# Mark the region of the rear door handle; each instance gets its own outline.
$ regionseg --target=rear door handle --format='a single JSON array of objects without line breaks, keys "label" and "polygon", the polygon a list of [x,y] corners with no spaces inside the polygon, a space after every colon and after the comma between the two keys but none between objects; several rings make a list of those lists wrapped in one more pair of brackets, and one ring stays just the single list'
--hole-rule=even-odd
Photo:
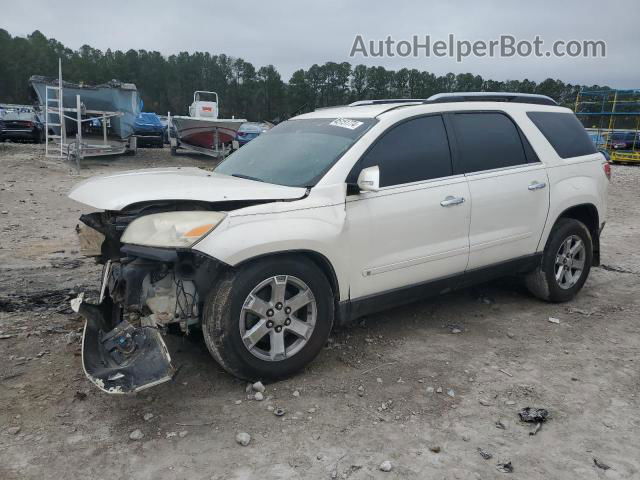
[{"label": "rear door handle", "polygon": [[445,207],[457,205],[464,203],[465,199],[463,197],[459,197],[447,196],[444,200],[440,202],[441,207]]},{"label": "rear door handle", "polygon": [[542,189],[546,187],[546,183],[542,182],[534,181],[528,187],[529,190],[535,190]]}]

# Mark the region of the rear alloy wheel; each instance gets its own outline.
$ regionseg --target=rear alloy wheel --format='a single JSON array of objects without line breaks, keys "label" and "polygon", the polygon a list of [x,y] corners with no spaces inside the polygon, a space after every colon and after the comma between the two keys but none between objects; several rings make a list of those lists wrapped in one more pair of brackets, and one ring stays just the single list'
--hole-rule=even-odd
[{"label": "rear alloy wheel", "polygon": [[593,257],[593,242],[589,231],[583,223],[575,219],[567,218],[561,218],[553,228],[548,239],[540,266],[526,276],[525,281],[528,288],[535,296],[544,300],[554,302],[563,302],[572,299],[584,285],[590,271]]},{"label": "rear alloy wheel", "polygon": [[576,235],[570,235],[560,246],[557,253],[554,268],[554,275],[559,287],[565,290],[572,288],[580,279],[584,270],[585,264],[586,251],[583,241]]},{"label": "rear alloy wheel", "polygon": [[284,378],[304,367],[321,351],[327,339],[333,323],[334,314],[333,293],[329,283],[321,269],[313,262],[304,257],[283,257],[262,260],[244,266],[222,278],[214,288],[205,304],[203,315],[203,332],[206,344],[215,360],[231,374],[247,380]]}]

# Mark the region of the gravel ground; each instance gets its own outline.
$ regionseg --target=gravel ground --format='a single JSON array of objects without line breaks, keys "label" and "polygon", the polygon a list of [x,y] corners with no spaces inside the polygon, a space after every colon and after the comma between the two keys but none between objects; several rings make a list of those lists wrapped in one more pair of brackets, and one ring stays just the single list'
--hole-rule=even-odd
[{"label": "gravel ground", "polygon": [[[83,178],[127,169],[174,165],[214,166],[210,159],[185,156],[171,157],[167,149],[139,150],[138,156],[88,161],[78,175],[67,163],[44,158],[40,146],[0,144],[0,479],[88,478],[103,479],[385,478],[492,479],[496,478],[561,479],[640,478],[640,339],[638,285],[640,273],[640,211],[637,207],[640,167],[614,166],[608,223],[602,238],[603,266],[594,269],[582,293],[573,301],[559,305],[541,303],[528,295],[519,282],[509,279],[439,297],[365,318],[354,327],[334,333],[322,354],[304,371],[288,380],[266,385],[262,401],[248,398],[244,383],[226,374],[209,356],[201,337],[166,337],[179,372],[174,381],[134,396],[106,396],[91,385],[82,374],[79,339],[83,321],[67,308],[69,298],[84,289],[95,296],[100,268],[79,255],[74,229],[83,207],[65,197],[70,187]],[[518,411],[525,407],[548,408],[550,416],[536,435],[530,435],[534,427],[519,421]],[[511,462],[512,474],[496,465]]]}]

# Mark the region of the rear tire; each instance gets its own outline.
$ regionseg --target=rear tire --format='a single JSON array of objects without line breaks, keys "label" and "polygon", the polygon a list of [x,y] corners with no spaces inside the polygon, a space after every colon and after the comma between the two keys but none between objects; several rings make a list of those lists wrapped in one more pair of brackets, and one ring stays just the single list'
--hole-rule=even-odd
[{"label": "rear tire", "polygon": [[560,218],[554,226],[549,236],[543,255],[541,263],[536,269],[525,276],[525,283],[530,292],[536,297],[549,302],[565,302],[571,300],[582,288],[589,274],[593,259],[593,243],[591,235],[587,227],[580,221],[569,218]]},{"label": "rear tire", "polygon": [[[287,377],[303,368],[316,357],[325,344],[331,330],[334,318],[333,294],[329,283],[322,270],[311,261],[303,257],[279,257],[259,261],[247,265],[221,279],[206,300],[203,315],[202,328],[205,342],[214,359],[229,373],[244,380],[277,379]],[[293,298],[303,293],[313,299],[302,308],[286,313],[290,308],[296,308]],[[284,302],[277,302],[276,283],[282,285]],[[250,347],[249,332],[255,332],[255,344]],[[253,313],[253,309],[260,309],[265,314],[260,316]],[[296,329],[305,330],[306,336],[295,334]],[[282,348],[276,339],[281,337]]]}]

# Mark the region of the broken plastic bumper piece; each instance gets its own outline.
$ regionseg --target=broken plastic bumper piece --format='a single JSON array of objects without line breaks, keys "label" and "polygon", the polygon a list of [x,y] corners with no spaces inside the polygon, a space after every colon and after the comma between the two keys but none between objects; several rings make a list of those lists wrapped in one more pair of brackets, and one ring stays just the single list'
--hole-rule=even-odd
[{"label": "broken plastic bumper piece", "polygon": [[111,306],[104,302],[99,305],[84,303],[82,295],[72,301],[72,308],[86,319],[82,343],[82,360],[85,374],[95,385],[106,393],[119,394],[133,393],[165,382],[171,379],[175,372],[166,346],[159,330],[148,326],[135,327],[124,320],[114,327],[110,327]]}]

